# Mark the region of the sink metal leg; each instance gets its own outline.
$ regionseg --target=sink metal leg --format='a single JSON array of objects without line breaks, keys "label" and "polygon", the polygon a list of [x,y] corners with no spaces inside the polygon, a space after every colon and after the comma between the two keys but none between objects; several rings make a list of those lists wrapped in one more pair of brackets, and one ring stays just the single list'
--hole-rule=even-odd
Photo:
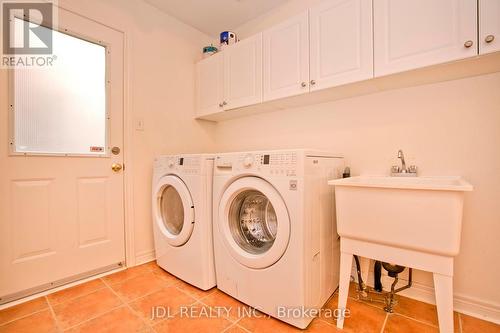
[{"label": "sink metal leg", "polygon": [[352,266],[353,254],[345,252],[341,252],[340,263],[340,277],[339,288],[338,305],[337,307],[339,311],[337,321],[337,328],[342,329],[344,322],[344,311],[346,307],[347,300],[349,289],[350,278]]},{"label": "sink metal leg", "polygon": [[440,333],[453,333],[454,329],[453,308],[453,277],[436,273],[433,273],[434,285],[437,309]]}]

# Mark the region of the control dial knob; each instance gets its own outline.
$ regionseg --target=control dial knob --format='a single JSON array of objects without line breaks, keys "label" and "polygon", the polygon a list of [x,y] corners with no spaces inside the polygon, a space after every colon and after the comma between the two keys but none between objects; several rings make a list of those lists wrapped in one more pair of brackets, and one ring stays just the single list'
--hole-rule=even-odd
[{"label": "control dial knob", "polygon": [[171,168],[173,167],[175,163],[174,162],[172,159],[169,159],[167,163],[168,167]]},{"label": "control dial knob", "polygon": [[244,157],[243,163],[244,167],[248,168],[251,167],[254,161],[254,159],[252,155],[248,155]]}]

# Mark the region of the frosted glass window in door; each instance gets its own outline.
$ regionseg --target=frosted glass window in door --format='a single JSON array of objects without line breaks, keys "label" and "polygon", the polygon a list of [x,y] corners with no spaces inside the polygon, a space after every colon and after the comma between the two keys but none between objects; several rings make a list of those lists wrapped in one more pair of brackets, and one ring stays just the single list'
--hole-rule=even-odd
[{"label": "frosted glass window in door", "polygon": [[[106,155],[107,128],[106,101],[106,47],[53,30],[53,42],[55,59],[52,67],[32,68],[15,68],[13,80],[14,93],[13,97],[14,123],[13,149],[15,153],[27,153]],[[24,23],[20,20],[16,20],[16,26]]]}]

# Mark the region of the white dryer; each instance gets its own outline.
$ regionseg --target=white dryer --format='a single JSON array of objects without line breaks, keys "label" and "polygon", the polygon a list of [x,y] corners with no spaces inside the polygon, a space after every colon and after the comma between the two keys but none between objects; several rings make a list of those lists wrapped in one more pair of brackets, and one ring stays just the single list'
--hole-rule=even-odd
[{"label": "white dryer", "polygon": [[210,289],[216,285],[215,280],[212,228],[212,182],[214,157],[210,155],[177,155],[173,156],[161,156],[155,159],[154,165],[152,201],[153,226],[156,255],[158,265],[167,271],[188,283],[204,290]]},{"label": "white dryer", "polygon": [[232,153],[216,155],[214,171],[214,243],[217,283],[218,288],[241,301],[270,315],[300,328],[306,328],[313,318],[315,312],[308,310],[321,308],[338,286],[339,246],[334,213],[334,193],[326,181],[340,176],[343,168],[343,159],[334,154],[303,150]]}]

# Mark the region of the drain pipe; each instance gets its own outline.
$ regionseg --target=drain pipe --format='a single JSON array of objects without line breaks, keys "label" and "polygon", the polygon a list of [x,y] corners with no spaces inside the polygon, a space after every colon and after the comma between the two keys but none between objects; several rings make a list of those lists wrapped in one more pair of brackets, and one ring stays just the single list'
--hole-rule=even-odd
[{"label": "drain pipe", "polygon": [[382,264],[380,261],[376,261],[374,265],[374,287],[375,291],[380,292],[384,291],[383,290],[382,284],[381,282]]},{"label": "drain pipe", "polygon": [[388,271],[389,276],[395,278],[391,286],[391,290],[388,294],[386,300],[386,305],[383,309],[387,312],[392,314],[394,306],[396,303],[395,298],[395,294],[400,292],[411,287],[412,285],[412,268],[409,268],[408,275],[409,273],[408,280],[408,284],[395,290],[395,288],[398,282],[398,276],[405,268],[401,266],[393,265],[387,263],[383,263],[384,268]]}]

